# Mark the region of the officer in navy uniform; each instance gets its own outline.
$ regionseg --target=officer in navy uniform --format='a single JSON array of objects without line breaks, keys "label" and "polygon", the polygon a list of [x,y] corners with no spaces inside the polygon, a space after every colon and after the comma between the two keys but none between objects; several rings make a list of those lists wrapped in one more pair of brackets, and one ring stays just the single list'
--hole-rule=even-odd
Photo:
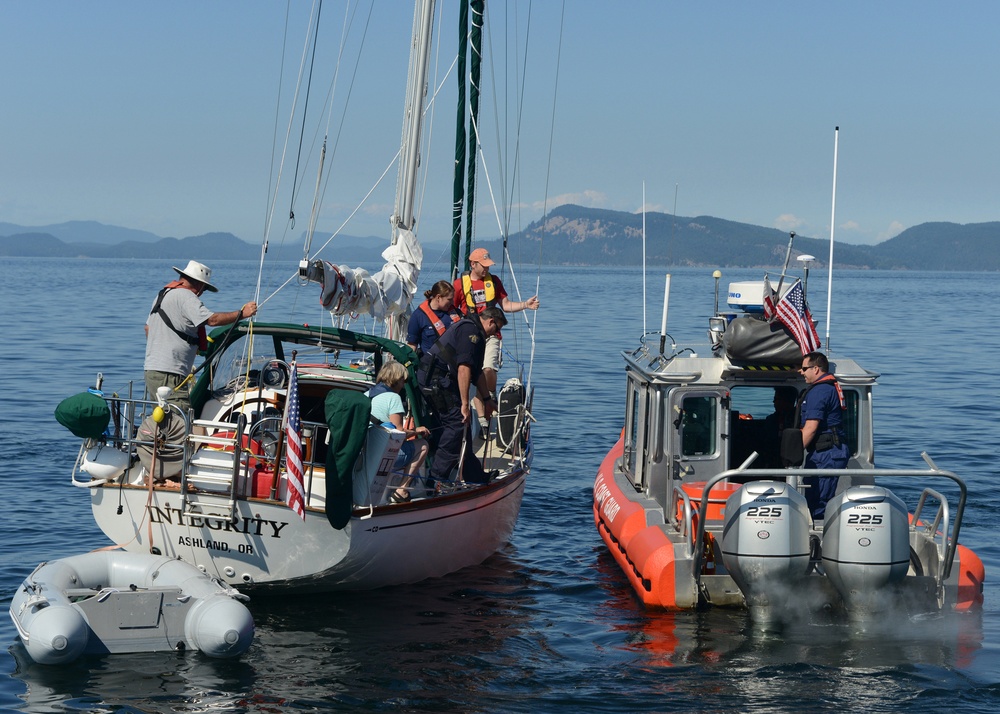
[{"label": "officer in navy uniform", "polygon": [[[825,355],[819,352],[812,352],[804,356],[800,370],[808,386],[802,395],[799,407],[803,446],[807,451],[805,467],[811,469],[842,469],[847,467],[850,455],[850,451],[842,425],[846,405],[841,388],[835,377],[828,372],[829,364]],[[814,519],[824,519],[826,503],[836,494],[839,477],[814,476],[803,480],[808,487],[805,496]]]},{"label": "officer in navy uniform", "polygon": [[[472,483],[485,483],[496,475],[492,472],[487,474],[474,454],[470,430],[471,420],[470,392],[472,385],[476,385],[478,395],[484,398],[487,419],[496,410],[493,395],[488,391],[482,367],[487,338],[497,333],[508,321],[499,307],[490,307],[477,314],[473,313],[452,324],[421,359],[418,377],[422,393],[438,418],[439,428],[437,444],[429,474],[430,480],[449,481],[452,473],[461,459],[463,465],[459,480]],[[465,453],[462,458],[463,442]]]}]

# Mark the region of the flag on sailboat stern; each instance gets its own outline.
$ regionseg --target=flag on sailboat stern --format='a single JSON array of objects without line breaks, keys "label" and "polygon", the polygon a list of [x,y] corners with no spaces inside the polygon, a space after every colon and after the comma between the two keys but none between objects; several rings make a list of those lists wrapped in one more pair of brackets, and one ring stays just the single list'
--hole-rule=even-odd
[{"label": "flag on sailboat stern", "polygon": [[297,377],[297,366],[293,363],[289,382],[286,436],[286,460],[287,488],[286,501],[288,506],[304,520],[305,519],[302,454],[302,435]]},{"label": "flag on sailboat stern", "polygon": [[821,348],[821,342],[813,324],[812,317],[806,305],[801,280],[796,280],[795,284],[781,297],[776,306],[776,315],[779,321],[788,329],[799,346],[803,355]]},{"label": "flag on sailboat stern", "polygon": [[768,276],[766,274],[764,278],[763,299],[763,316],[769,321],[775,317],[776,313],[775,303],[776,293],[770,284]]}]

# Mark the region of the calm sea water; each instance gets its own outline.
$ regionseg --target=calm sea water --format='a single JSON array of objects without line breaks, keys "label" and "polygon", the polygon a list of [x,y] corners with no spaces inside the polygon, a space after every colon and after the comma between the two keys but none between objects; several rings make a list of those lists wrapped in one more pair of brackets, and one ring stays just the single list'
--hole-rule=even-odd
[{"label": "calm sea water", "polygon": [[[372,711],[563,712],[910,711],[994,712],[1000,708],[1000,539],[997,535],[1000,427],[993,410],[1000,395],[993,372],[1000,341],[993,314],[1000,301],[1000,282],[995,274],[841,272],[834,283],[833,353],[847,354],[882,374],[876,393],[878,462],[884,467],[921,467],[920,451],[967,479],[971,496],[961,539],[987,563],[986,605],[980,614],[938,616],[891,623],[877,633],[817,625],[768,636],[751,629],[743,612],[656,613],[642,610],[593,528],[590,492],[597,467],[623,425],[624,380],[618,351],[635,346],[644,326],[641,270],[547,269],[541,275],[535,366],[536,457],[512,543],[483,565],[428,583],[372,593],[252,601],[258,638],[239,661],[215,661],[195,653],[90,658],[58,669],[29,662],[6,615],[0,618],[0,711],[251,712]],[[57,401],[92,384],[99,370],[114,390],[141,376],[144,319],[155,290],[172,277],[171,262],[7,259],[0,266],[0,319],[3,407],[0,411],[0,481],[5,489],[3,546],[0,550],[0,604],[5,613],[14,590],[38,562],[107,545],[90,515],[88,495],[70,485],[69,473],[79,442],[52,419]],[[715,290],[709,269],[674,269],[668,331],[678,343],[704,342]],[[205,298],[211,309],[232,310],[252,296],[257,266],[233,261],[213,265],[221,293]],[[322,323],[316,289],[292,287],[264,305],[262,318]],[[663,271],[649,274],[647,329],[659,329]],[[826,275],[814,270],[809,288],[821,335],[825,332]],[[292,273],[287,265],[266,277],[265,295]],[[760,271],[724,271],[722,294],[730,280],[760,278]],[[507,337],[525,353],[531,347],[523,328]],[[524,286],[532,293],[536,276],[519,276]]]}]

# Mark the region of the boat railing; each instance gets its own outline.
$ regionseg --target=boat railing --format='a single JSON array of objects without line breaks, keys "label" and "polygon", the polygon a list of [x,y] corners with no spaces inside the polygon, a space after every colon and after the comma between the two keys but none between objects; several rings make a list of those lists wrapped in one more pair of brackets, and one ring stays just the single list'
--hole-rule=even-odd
[{"label": "boat railing", "polygon": [[[98,439],[85,440],[71,474],[71,484],[80,487],[93,488],[115,480],[121,476],[103,479],[92,477],[85,481],[76,478],[88,450],[99,443],[122,452],[127,456],[126,474],[137,461],[140,447],[159,453],[180,454],[180,491],[183,502],[187,493],[193,453],[203,445],[211,449],[228,450],[239,453],[245,430],[245,420],[241,419],[236,422],[212,422],[193,419],[193,414],[170,402],[163,407],[168,419],[180,419],[184,429],[178,431],[179,436],[170,441],[162,433],[153,438],[142,438],[141,427],[158,405],[158,401],[105,395],[105,399],[114,418],[103,436]],[[246,459],[235,458],[231,465],[225,465],[226,477],[218,479],[220,486],[224,486],[230,501],[234,498],[237,477],[241,468],[246,468]]]},{"label": "boat railing", "polygon": [[[271,497],[276,497],[282,465],[287,463],[284,450],[278,455],[276,446],[282,435],[282,417],[275,416],[258,419],[251,426],[247,433],[251,443],[255,442],[260,445],[261,453],[254,458],[275,474]],[[303,444],[302,464],[307,506],[311,505],[310,501],[313,493],[313,483],[316,467],[325,468],[325,457],[321,460],[316,457],[321,452],[319,445],[326,444],[329,427],[326,423],[306,421],[301,421]]]},{"label": "boat railing", "polygon": [[[757,456],[753,453],[740,467],[722,472],[709,478],[705,483],[697,512],[696,538],[692,555],[692,574],[699,589],[700,585],[706,528],[706,514],[708,509],[710,493],[714,485],[732,477],[780,480],[795,484],[804,477],[821,475],[826,477],[861,476],[873,479],[904,478],[940,478],[952,481],[958,486],[960,496],[949,532],[949,512],[948,501],[930,487],[925,489],[910,524],[911,532],[921,528],[937,530],[940,525],[940,548],[943,554],[943,566],[934,577],[939,591],[950,576],[957,549],[962,519],[967,498],[967,488],[963,480],[952,472],[938,468],[926,451],[920,455],[928,465],[928,469],[830,469],[816,470],[800,468],[774,469],[749,469],[745,467]],[[935,496],[940,502],[937,514],[929,526],[918,523],[917,516],[922,510],[927,496]],[[685,510],[685,521],[680,525],[687,530],[691,524],[690,518],[696,515]]]},{"label": "boat railing", "polygon": [[[154,400],[140,399],[132,397],[132,384],[129,383],[129,396],[125,397],[103,395],[104,400],[108,404],[112,418],[104,434],[96,439],[85,439],[71,473],[71,481],[74,486],[89,488],[102,485],[117,478],[102,479],[92,477],[85,481],[76,479],[77,472],[81,469],[85,455],[89,449],[99,444],[110,446],[126,454],[129,460],[129,469],[137,457],[137,447],[142,446],[152,447],[154,441],[139,439],[139,430],[144,420],[152,414],[158,402]],[[191,430],[190,416],[174,404],[168,403],[165,411],[179,416],[184,422],[186,436]],[[162,446],[186,450],[186,444],[163,442]]]},{"label": "boat railing", "polygon": [[[943,559],[947,553],[949,545],[946,535],[949,530],[950,510],[947,498],[939,492],[929,487],[923,490],[919,499],[918,504],[912,515],[911,524],[911,530],[923,530],[925,534],[937,548],[939,557]],[[938,508],[934,518],[928,523],[921,523],[920,518],[929,495],[938,501]]]},{"label": "boat railing", "polygon": [[679,483],[674,485],[673,490],[674,497],[671,499],[670,522],[677,522],[678,517],[677,512],[681,512],[679,525],[688,549],[688,558],[693,557],[695,544],[694,509],[690,496]]}]

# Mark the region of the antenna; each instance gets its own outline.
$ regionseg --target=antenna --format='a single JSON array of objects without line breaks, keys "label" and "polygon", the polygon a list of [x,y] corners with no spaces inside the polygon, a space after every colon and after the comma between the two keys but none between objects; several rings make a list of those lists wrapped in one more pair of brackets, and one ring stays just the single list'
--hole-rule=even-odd
[{"label": "antenna", "polygon": [[666,273],[663,305],[662,318],[660,334],[660,355],[664,354],[666,334],[666,330],[670,289],[671,273]]},{"label": "antenna", "polygon": [[832,203],[830,227],[830,239],[828,269],[828,283],[825,338],[826,336],[826,351],[828,355],[830,351],[830,335],[832,292],[832,281],[834,246],[835,214],[836,202],[837,170],[837,164],[839,137],[839,127],[835,127]]},{"label": "antenna", "polygon": [[780,299],[782,286],[787,270],[790,259],[792,247],[796,234],[793,230],[790,234],[789,241],[786,250],[786,254],[776,293],[776,294]]},{"label": "antenna", "polygon": [[645,203],[645,183],[643,180],[642,193],[642,273],[643,319],[642,332],[644,340],[646,333],[646,241]]}]

